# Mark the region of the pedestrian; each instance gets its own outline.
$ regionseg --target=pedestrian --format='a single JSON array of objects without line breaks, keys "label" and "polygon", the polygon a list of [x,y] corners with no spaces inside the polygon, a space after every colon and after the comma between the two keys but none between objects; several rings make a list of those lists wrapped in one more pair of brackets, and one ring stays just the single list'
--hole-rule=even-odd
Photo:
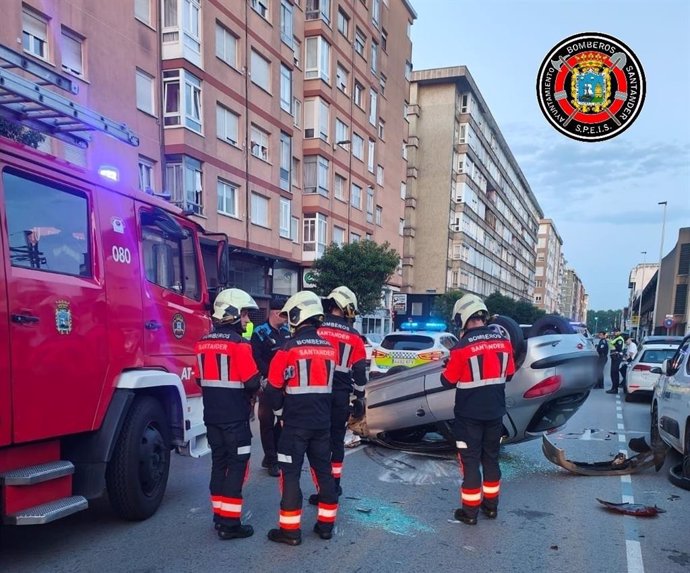
[{"label": "pedestrian", "polygon": [[610,372],[612,384],[611,389],[605,392],[609,394],[617,394],[620,381],[620,368],[623,357],[624,349],[624,340],[619,329],[614,330],[614,336],[609,340],[609,344],[611,363]]},{"label": "pedestrian", "polygon": [[268,531],[269,540],[294,546],[301,544],[302,492],[300,486],[300,477],[305,454],[318,484],[319,496],[317,520],[313,530],[322,539],[331,539],[338,506],[338,499],[330,465],[330,443],[331,397],[337,354],[329,342],[319,336],[317,330],[324,318],[321,299],[311,291],[300,291],[288,299],[282,310],[286,315],[292,336],[276,354],[271,362],[265,395],[276,414],[282,418],[282,431],[278,445],[278,460],[281,470],[281,498],[278,528]]},{"label": "pedestrian", "polygon": [[597,334],[599,339],[596,348],[598,355],[598,379],[595,388],[604,389],[604,372],[605,366],[608,360],[609,348],[606,332],[602,331]]},{"label": "pedestrian", "polygon": [[206,335],[196,344],[195,353],[197,357],[194,374],[201,387],[208,442],[211,449],[211,466],[210,491],[214,523],[219,538],[224,540],[250,537],[253,533],[253,526],[240,523],[243,503],[242,487],[248,473],[251,439],[249,420],[251,396],[258,390],[260,383],[260,374],[252,356],[251,345],[241,337],[248,319],[248,309],[259,309],[253,298],[243,290],[231,288],[220,292],[215,300],[213,313],[214,331]]},{"label": "pedestrian", "polygon": [[[362,338],[352,324],[358,312],[356,295],[346,286],[338,286],[326,298],[328,311],[322,324],[318,329],[318,335],[330,342],[337,352],[336,364],[333,385],[330,434],[331,438],[331,469],[335,482],[338,496],[342,495],[341,481],[345,449],[344,442],[350,410],[350,396],[354,393],[352,408],[354,418],[361,418],[364,414],[364,390],[367,382],[366,363],[366,352]],[[317,505],[319,500],[318,494],[312,494],[309,499],[310,504]]]},{"label": "pedestrian", "polygon": [[620,368],[623,387],[627,392],[627,370],[630,363],[634,358],[637,353],[638,348],[635,340],[631,337],[627,337],[625,340],[625,344],[623,360]]},{"label": "pedestrian", "polygon": [[454,412],[455,416],[454,429],[463,479],[461,487],[461,507],[454,512],[455,519],[469,525],[476,525],[479,509],[489,518],[497,518],[501,473],[498,458],[503,428],[502,420],[506,412],[505,397],[505,382],[511,378],[515,370],[512,343],[501,334],[487,327],[488,311],[483,301],[475,295],[468,294],[456,301],[453,311],[453,320],[460,329],[460,339],[451,351],[448,363],[441,376],[442,385],[456,388]]},{"label": "pedestrian", "polygon": [[280,474],[277,458],[277,445],[280,435],[280,425],[263,391],[267,382],[270,362],[277,351],[291,335],[286,323],[287,319],[281,312],[285,301],[274,297],[269,304],[269,313],[266,321],[255,328],[251,338],[253,356],[262,377],[261,389],[258,394],[258,414],[261,442],[264,454],[261,466],[267,469],[269,475],[277,478]]}]

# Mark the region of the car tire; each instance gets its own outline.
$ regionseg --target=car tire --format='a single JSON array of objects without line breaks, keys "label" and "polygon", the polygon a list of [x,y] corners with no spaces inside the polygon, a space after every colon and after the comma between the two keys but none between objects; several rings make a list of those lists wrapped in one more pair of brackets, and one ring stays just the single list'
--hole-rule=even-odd
[{"label": "car tire", "polygon": [[561,316],[555,315],[547,315],[538,319],[531,327],[529,333],[529,338],[549,334],[576,334],[575,330],[567,319]]},{"label": "car tire", "polygon": [[652,407],[651,415],[650,436],[650,440],[652,449],[663,447],[664,445],[663,441],[659,432],[658,425],[658,408],[655,402]]},{"label": "car tire", "polygon": [[502,334],[508,337],[513,348],[514,359],[516,363],[522,358],[526,350],[526,345],[523,333],[518,323],[509,317],[501,315],[496,315],[490,319],[489,326],[492,326]]},{"label": "car tire", "polygon": [[683,489],[690,491],[690,476],[684,476],[685,470],[690,462],[687,461],[687,454],[683,461],[669,468],[668,479],[674,485]]}]

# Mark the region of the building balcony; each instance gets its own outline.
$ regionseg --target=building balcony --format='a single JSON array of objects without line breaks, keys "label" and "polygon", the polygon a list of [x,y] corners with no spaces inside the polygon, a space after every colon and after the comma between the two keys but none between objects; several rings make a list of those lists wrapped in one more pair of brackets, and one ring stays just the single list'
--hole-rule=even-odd
[{"label": "building balcony", "polygon": [[405,266],[414,266],[414,256],[409,256],[409,255],[402,258],[402,265]]},{"label": "building balcony", "polygon": [[418,178],[418,168],[414,167],[409,167],[408,165],[407,172],[407,177],[410,178]]},{"label": "building balcony", "polygon": [[405,207],[407,208],[416,209],[417,201],[418,200],[414,197],[407,196],[405,199]]},{"label": "building balcony", "polygon": [[414,227],[408,225],[403,228],[403,236],[405,237],[409,237],[414,238],[416,234],[416,231]]}]

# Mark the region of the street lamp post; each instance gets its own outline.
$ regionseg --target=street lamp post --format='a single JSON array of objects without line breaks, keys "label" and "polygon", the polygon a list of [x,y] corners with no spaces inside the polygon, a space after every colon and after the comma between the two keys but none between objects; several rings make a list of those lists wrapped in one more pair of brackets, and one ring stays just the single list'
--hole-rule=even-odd
[{"label": "street lamp post", "polygon": [[661,239],[659,259],[659,264],[657,274],[657,280],[653,312],[651,330],[650,334],[655,334],[657,311],[661,279],[661,269],[663,254],[663,250],[665,227],[666,212],[667,206],[667,201],[662,201],[657,203],[664,206],[663,211]]},{"label": "street lamp post", "polygon": [[642,299],[642,295],[644,288],[644,277],[645,273],[646,251],[642,251],[643,259],[642,279],[640,282],[640,288],[638,310],[638,326],[637,331],[638,343],[642,342],[641,341],[641,315]]}]

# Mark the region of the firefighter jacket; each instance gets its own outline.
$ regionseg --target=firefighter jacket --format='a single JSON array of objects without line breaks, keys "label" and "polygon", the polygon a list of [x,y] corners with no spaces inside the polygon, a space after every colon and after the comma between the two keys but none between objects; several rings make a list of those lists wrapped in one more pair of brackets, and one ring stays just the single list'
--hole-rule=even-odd
[{"label": "firefighter jacket", "polygon": [[602,360],[608,357],[609,350],[609,346],[608,342],[605,338],[601,338],[597,344],[596,349],[599,356]]},{"label": "firefighter jacket", "polygon": [[441,377],[442,385],[449,387],[456,386],[455,406],[454,410],[455,416],[481,420],[491,420],[503,417],[506,412],[505,401],[505,380],[513,375],[515,371],[512,346],[509,340],[485,326],[466,330],[459,341],[451,351],[449,360]]},{"label": "firefighter jacket", "polygon": [[285,342],[284,346],[278,350],[270,364],[267,384],[264,395],[278,416],[282,416],[283,422],[286,426],[312,430],[329,429],[331,422],[331,394],[337,354],[329,342],[319,336],[315,326],[305,326],[298,329],[293,337]]},{"label": "firefighter jacket", "polygon": [[625,341],[622,335],[619,334],[608,342],[610,349],[611,354],[617,353],[622,354],[623,353]]},{"label": "firefighter jacket", "polygon": [[343,317],[332,315],[327,315],[323,323],[318,329],[319,336],[329,341],[336,350],[337,354],[333,390],[340,391],[354,392],[357,398],[362,398],[364,394],[364,389],[367,382],[366,365],[366,352],[363,340],[357,330]]},{"label": "firefighter jacket", "polygon": [[290,336],[290,332],[288,327],[284,325],[277,329],[271,326],[268,320],[255,328],[251,337],[251,344],[254,359],[261,374],[264,378],[268,378],[269,366],[271,361],[276,352]]},{"label": "firefighter jacket", "polygon": [[209,424],[222,424],[249,420],[251,395],[259,388],[260,376],[252,355],[251,345],[236,332],[227,328],[222,328],[203,337],[195,346],[195,352],[197,359],[194,369],[194,376],[201,385],[204,408],[204,423]]}]

